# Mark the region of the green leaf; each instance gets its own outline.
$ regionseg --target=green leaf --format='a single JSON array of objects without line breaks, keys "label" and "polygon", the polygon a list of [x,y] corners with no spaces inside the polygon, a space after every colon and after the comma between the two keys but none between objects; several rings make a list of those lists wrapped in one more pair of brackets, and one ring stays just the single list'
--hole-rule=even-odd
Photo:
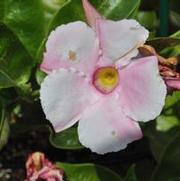
[{"label": "green leaf", "polygon": [[158,25],[158,21],[155,11],[139,11],[136,18],[140,24],[144,26],[145,27],[150,30],[154,30],[157,26]]},{"label": "green leaf", "polygon": [[174,11],[170,11],[170,18],[172,23],[177,26],[180,27],[180,14]]},{"label": "green leaf", "polygon": [[98,9],[105,17],[109,19],[118,20],[126,18],[131,18],[133,14],[134,11],[136,11],[140,4],[140,0],[109,0],[110,1],[105,0],[99,5]]},{"label": "green leaf", "polygon": [[147,44],[151,45],[152,46],[158,51],[160,51],[164,49],[165,48],[173,47],[180,44],[180,38],[172,37],[158,37],[153,39],[152,39],[148,41],[147,40]]},{"label": "green leaf", "polygon": [[32,67],[32,60],[30,56],[28,55],[26,51],[16,37],[8,30],[4,26],[0,26],[0,88],[6,88],[14,86],[25,83],[28,81],[30,75],[30,71]]},{"label": "green leaf", "polygon": [[177,147],[175,146],[174,146],[177,139],[180,135],[180,114],[179,110],[180,104],[180,92],[175,92],[171,95],[168,95],[166,100],[166,104],[164,109],[162,115],[157,118],[157,122],[156,126],[152,125],[151,124],[147,125],[147,130],[145,130],[145,134],[149,139],[152,152],[157,162],[157,166],[154,172],[152,177],[152,181],[159,181],[163,180],[168,181],[174,177],[175,178],[180,175],[178,175],[179,170],[177,169],[176,168],[179,163],[180,165],[180,161],[178,164],[176,163],[178,159],[179,155],[176,155],[177,150],[180,150],[180,147],[178,142],[176,143]]},{"label": "green leaf", "polygon": [[160,161],[155,170],[152,176],[151,181],[169,181],[174,179],[178,177],[180,177],[180,156],[180,131],[178,131],[175,135],[174,133],[173,139],[167,144],[166,145],[165,149],[162,154],[161,157]]},{"label": "green leaf", "polygon": [[174,139],[174,135],[178,133],[180,131],[180,127],[178,126],[171,129],[165,132],[166,131],[160,131],[156,130],[156,126],[155,122],[150,122],[149,124],[148,122],[144,128],[144,132],[143,130],[144,135],[148,138],[150,145],[151,151],[153,155],[157,162],[160,162],[161,158],[162,155],[168,144]]},{"label": "green leaf", "polygon": [[[84,15],[82,4],[81,0],[55,0],[20,0],[16,1],[8,0],[1,0],[0,5],[0,23],[5,25],[20,41],[24,47],[32,57],[34,61],[33,63],[37,63],[34,60],[42,58],[42,52],[44,48],[44,44],[50,31],[59,25],[77,20],[85,20]],[[128,0],[130,1],[122,0],[109,0],[111,1],[103,0],[104,1],[96,0],[92,0],[92,2],[95,6],[102,14],[108,18],[113,19],[117,19],[128,18],[132,17],[133,13],[137,11],[141,0]]]},{"label": "green leaf", "polygon": [[37,90],[33,91],[31,83],[27,83],[25,84],[20,84],[19,86],[15,87],[16,93],[18,94],[19,98],[19,100],[21,100],[25,101],[29,103],[34,103],[32,102],[38,99],[39,99],[39,90]]},{"label": "green leaf", "polygon": [[164,49],[159,53],[163,56],[168,57],[176,56],[176,57],[180,55],[180,45],[175,45],[177,46],[169,47]]},{"label": "green leaf", "polygon": [[133,165],[128,169],[127,174],[124,180],[125,181],[137,181],[137,178],[135,172],[135,165]]},{"label": "green leaf", "polygon": [[175,28],[179,28],[180,26],[180,7],[179,0],[171,0],[173,1],[169,1],[169,15],[171,26],[173,25],[177,27],[173,27]]},{"label": "green leaf", "polygon": [[39,85],[41,84],[44,79],[47,75],[47,74],[40,70],[37,70],[36,73],[36,80]]},{"label": "green leaf", "polygon": [[[130,1],[122,0],[108,0],[110,1],[104,0],[103,1],[97,0],[94,0],[90,1],[100,13],[104,16],[109,19],[118,20],[125,18],[130,18],[132,15],[134,11],[136,11],[139,6],[140,2],[140,0],[128,0]],[[75,0],[77,1],[71,0],[69,0],[59,12],[57,14],[55,19],[54,17],[54,21],[51,24],[51,29],[53,29],[58,26],[72,21],[81,20],[85,21],[85,18],[83,9],[82,5],[81,0]]]},{"label": "green leaf", "polygon": [[169,37],[180,38],[180,30],[176,32]]},{"label": "green leaf", "polygon": [[11,126],[11,132],[15,135],[26,132],[30,132],[34,130],[41,132],[46,132],[47,134],[47,139],[49,134],[49,141],[53,147],[54,146],[55,148],[62,149],[73,150],[82,149],[84,148],[80,143],[78,138],[77,129],[76,127],[72,127],[66,130],[59,133],[54,133],[53,129],[45,122],[41,122],[37,120],[36,120],[33,122],[32,120],[28,120],[28,122],[25,121],[20,123],[16,123],[12,125]]},{"label": "green leaf", "polygon": [[170,179],[167,181],[180,181],[180,175],[179,177]]},{"label": "green leaf", "polygon": [[74,149],[72,150],[78,149],[82,149],[83,147],[80,143],[78,138],[77,129],[76,127],[72,127],[62,132],[58,133],[54,133],[50,127],[50,136],[49,138],[50,142],[54,147],[62,149]]},{"label": "green leaf", "polygon": [[[169,47],[162,49],[162,51],[160,53],[161,55],[166,57],[179,56],[180,54],[180,44],[178,44],[178,45],[170,47]],[[169,37],[173,38],[177,38],[180,39],[180,30],[176,32]]]},{"label": "green leaf", "polygon": [[122,181],[121,177],[117,174],[109,169],[102,166],[97,165],[93,164],[75,164],[61,163],[57,163],[57,165],[58,167],[63,169],[65,173],[65,175],[67,179],[67,181],[111,181],[109,180],[116,181]]},{"label": "green leaf", "polygon": [[[42,56],[42,50],[44,46],[44,42],[46,41],[49,31],[53,29],[59,25],[77,20],[84,20],[84,14],[81,0],[58,0],[54,1],[44,0],[20,0],[16,1],[8,0],[1,0],[0,5],[0,23],[5,25],[20,41],[25,48],[34,60]],[[111,19],[117,19],[128,18],[137,8],[139,6],[140,0],[128,0],[130,1],[122,0],[112,0],[108,1],[92,0],[92,3],[99,9],[102,14]]]},{"label": "green leaf", "polygon": [[80,20],[84,21],[85,20],[84,15],[83,9],[82,7],[81,0],[75,0],[77,1],[72,0],[68,0],[67,2],[60,10],[56,15],[56,16],[52,22],[50,26],[50,28],[51,30],[56,28],[58,26],[62,24],[64,24],[74,21]]},{"label": "green leaf", "polygon": [[64,4],[65,0],[50,1],[48,0],[25,0],[27,1],[21,0],[16,1],[8,0],[1,0],[0,3],[0,22],[7,26],[22,43],[32,57],[35,58],[38,50],[48,31],[49,25],[55,15]]},{"label": "green leaf", "polygon": [[156,120],[157,124],[156,125],[156,129],[160,131],[166,131],[172,128],[172,127],[180,125],[180,114],[179,110],[180,106],[180,92],[176,91],[178,92],[175,92],[171,95],[169,95],[167,96],[165,106],[162,113]]},{"label": "green leaf", "polygon": [[7,120],[5,116],[5,111],[4,107],[0,104],[0,151],[6,143],[7,143],[9,135],[9,125]]},{"label": "green leaf", "polygon": [[[165,48],[161,50],[160,54],[163,56],[168,57],[174,57],[172,56],[176,57],[180,55],[180,44],[178,44],[178,45],[170,47]],[[177,32],[171,35],[171,36],[169,37],[176,38],[180,39],[180,31],[177,31]]]}]

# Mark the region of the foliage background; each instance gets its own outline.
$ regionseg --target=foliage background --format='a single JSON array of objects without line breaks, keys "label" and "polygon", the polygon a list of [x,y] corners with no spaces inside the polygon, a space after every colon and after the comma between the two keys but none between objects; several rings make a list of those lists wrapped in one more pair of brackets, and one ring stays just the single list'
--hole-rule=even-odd
[{"label": "foliage background", "polygon": [[[180,180],[180,93],[176,92],[169,94],[166,101],[166,105],[161,116],[149,123],[141,125],[144,135],[143,139],[129,145],[127,149],[116,153],[112,153],[102,156],[92,153],[88,150],[83,148],[78,141],[76,126],[61,133],[55,135],[48,121],[46,121],[39,102],[39,87],[41,82],[46,75],[38,69],[42,60],[44,48],[49,32],[59,25],[77,20],[85,20],[83,13],[82,5],[80,0],[1,0],[0,3],[0,149],[2,149],[0,155],[0,161],[5,167],[10,168],[14,171],[20,168],[24,168],[25,159],[29,153],[37,150],[45,152],[53,161],[60,161],[56,164],[64,169],[68,181],[107,181],[111,180],[138,181],[176,181]],[[180,56],[180,31],[178,31],[180,26],[180,4],[179,0],[154,0],[150,1],[146,0],[142,1],[138,0],[91,0],[94,6],[106,17],[110,19],[117,20],[125,18],[135,18],[143,25],[150,30],[151,34],[148,43],[156,47],[157,51],[165,57],[176,56]],[[165,36],[167,37],[156,38],[159,36]],[[9,142],[6,146],[6,144],[9,138]]]}]

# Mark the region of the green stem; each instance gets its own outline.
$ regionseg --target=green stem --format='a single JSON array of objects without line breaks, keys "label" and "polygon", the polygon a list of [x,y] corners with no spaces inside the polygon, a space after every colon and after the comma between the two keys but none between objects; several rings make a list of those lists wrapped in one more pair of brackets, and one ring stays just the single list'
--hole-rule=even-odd
[{"label": "green stem", "polygon": [[167,36],[168,34],[168,28],[169,22],[168,24],[169,14],[169,0],[160,0],[160,28],[159,35],[162,36]]}]

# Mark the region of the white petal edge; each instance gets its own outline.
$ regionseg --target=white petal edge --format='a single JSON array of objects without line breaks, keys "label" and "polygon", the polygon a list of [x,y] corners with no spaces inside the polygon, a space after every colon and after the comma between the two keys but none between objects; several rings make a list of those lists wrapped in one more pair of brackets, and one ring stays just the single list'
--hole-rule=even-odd
[{"label": "white petal edge", "polygon": [[[149,35],[149,32],[135,20],[129,19],[124,19],[119,21],[115,21],[98,19],[97,22],[97,34],[99,38],[100,42],[100,47],[102,50],[102,56],[103,56],[102,60],[105,65],[106,65],[117,62],[118,60],[120,63],[121,58],[124,59],[125,57],[129,59],[135,56],[135,49],[144,44]],[[136,53],[137,55],[137,51],[136,49]]]},{"label": "white petal edge", "polygon": [[86,108],[97,100],[99,96],[91,85],[83,72],[76,71],[75,69],[65,70],[67,69],[58,69],[60,70],[54,71],[47,76],[44,80],[41,85],[40,94],[40,98],[42,107],[47,119],[51,122],[56,132],[59,132],[68,128],[74,124],[80,119],[81,115]]},{"label": "white petal edge", "polygon": [[102,99],[92,106],[87,109],[82,116],[79,122],[78,131],[79,139],[82,145],[99,154],[104,154],[110,152],[116,152],[126,148],[128,144],[143,137],[142,136],[141,129],[137,123],[131,119],[126,116],[122,111],[121,107],[118,105],[116,97],[110,96],[110,97]]},{"label": "white petal edge", "polygon": [[44,54],[44,59],[41,65],[41,69],[44,71],[49,72],[53,70],[57,70],[60,68],[74,68],[87,74],[92,72],[98,60],[99,54],[99,42],[93,29],[88,26],[87,25],[87,24],[81,21],[77,21],[75,22],[69,23],[58,27],[53,31],[50,34],[46,43],[46,51]]},{"label": "white petal edge", "polygon": [[133,61],[123,69],[119,70],[120,78],[120,82],[119,86],[117,90],[119,94],[119,102],[125,114],[135,120],[143,122],[147,122],[156,118],[161,112],[165,103],[165,100],[167,92],[167,88],[162,78],[159,73],[157,57],[153,56],[149,56],[151,57],[146,57],[138,59]]}]

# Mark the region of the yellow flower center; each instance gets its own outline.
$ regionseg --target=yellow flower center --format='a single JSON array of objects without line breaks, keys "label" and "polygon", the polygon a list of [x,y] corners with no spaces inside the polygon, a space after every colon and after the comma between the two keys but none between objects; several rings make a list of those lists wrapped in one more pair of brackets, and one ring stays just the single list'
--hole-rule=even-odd
[{"label": "yellow flower center", "polygon": [[115,89],[118,84],[119,80],[119,74],[117,70],[113,67],[107,66],[109,67],[102,67],[98,69],[94,72],[93,81],[93,83],[96,88],[97,89],[101,92],[105,94],[107,94],[111,92]]}]

